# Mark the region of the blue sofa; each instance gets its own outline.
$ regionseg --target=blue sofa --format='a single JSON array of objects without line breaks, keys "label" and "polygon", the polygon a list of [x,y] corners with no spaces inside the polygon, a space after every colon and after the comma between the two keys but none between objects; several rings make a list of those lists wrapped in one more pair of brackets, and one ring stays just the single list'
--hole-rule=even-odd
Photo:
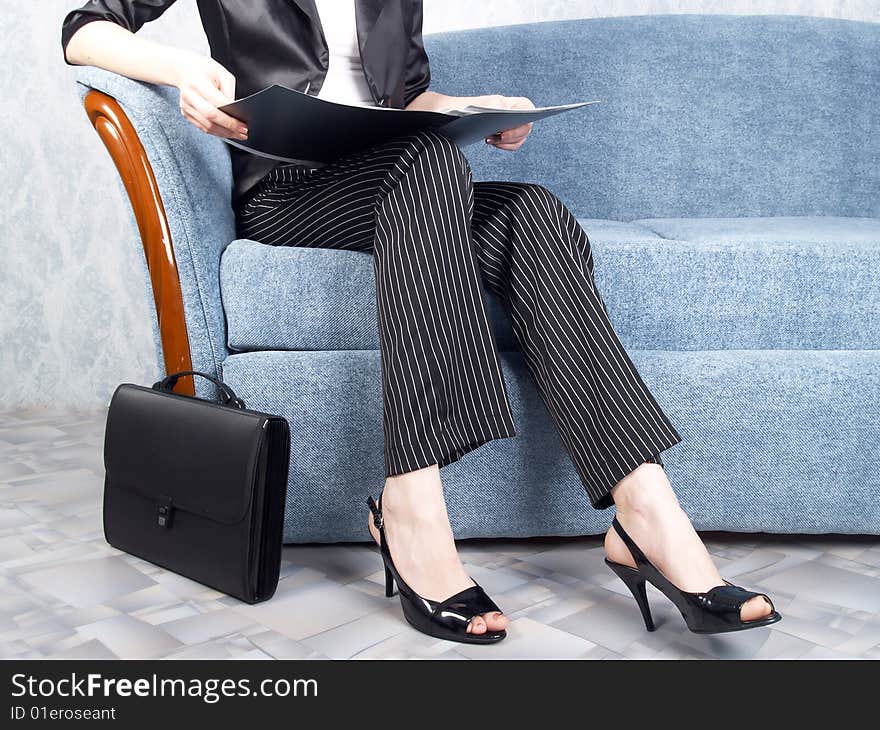
[{"label": "blue sofa", "polygon": [[[480,145],[466,149],[477,179],[529,180],[547,185],[579,216],[594,245],[598,283],[618,332],[685,441],[664,455],[669,475],[697,528],[734,531],[880,533],[880,114],[880,24],[795,17],[650,16],[529,24],[427,36],[434,88],[455,95],[494,92],[529,96],[538,104],[600,99],[602,104],[539,123],[524,148],[512,155]],[[77,70],[80,91],[100,90],[116,99],[131,120],[152,164],[173,244],[193,367],[221,375],[252,407],[284,415],[292,427],[286,542],[366,540],[364,497],[378,490],[383,478],[380,370],[371,256],[362,253],[264,245],[235,238],[229,200],[231,181],[227,147],[182,120],[175,92],[84,67]],[[501,307],[487,294],[520,435],[488,444],[442,472],[457,537],[595,534],[607,528],[611,511],[592,511],[524,365]]]}]

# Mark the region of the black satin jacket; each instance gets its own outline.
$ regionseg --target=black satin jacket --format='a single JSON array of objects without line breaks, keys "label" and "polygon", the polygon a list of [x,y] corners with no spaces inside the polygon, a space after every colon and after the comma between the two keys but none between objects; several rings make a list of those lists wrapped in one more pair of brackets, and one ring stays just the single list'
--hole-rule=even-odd
[{"label": "black satin jacket", "polygon": [[[329,66],[328,49],[314,0],[197,0],[200,17],[209,42],[211,56],[236,77],[236,97],[241,98],[276,82],[317,96],[321,88]],[[355,0],[358,41],[365,77],[377,105],[402,108],[427,89],[430,82],[430,70],[422,39],[422,0]],[[85,24],[99,19],[114,22],[133,32],[161,15],[176,0],[91,0],[80,8],[69,12],[62,23],[62,43],[66,63],[66,46],[73,34]],[[229,146],[234,176],[233,205],[241,200],[244,193],[278,163]]]}]

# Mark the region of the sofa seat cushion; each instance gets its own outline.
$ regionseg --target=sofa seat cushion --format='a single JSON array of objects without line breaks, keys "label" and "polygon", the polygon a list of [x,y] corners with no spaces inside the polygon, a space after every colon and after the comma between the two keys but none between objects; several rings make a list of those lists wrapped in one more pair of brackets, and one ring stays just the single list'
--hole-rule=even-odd
[{"label": "sofa seat cushion", "polygon": [[[336,350],[379,349],[372,255],[361,252],[291,246],[272,246],[239,239],[228,246],[221,261],[221,290],[228,327],[228,344],[232,351],[285,350]],[[659,236],[643,228],[618,221],[582,220],[594,244],[610,245],[659,242]],[[487,291],[486,303],[501,351],[516,349],[516,342],[500,300]]]},{"label": "sofa seat cushion", "polygon": [[635,224],[645,227],[665,239],[679,240],[697,244],[827,244],[834,246],[871,246],[880,247],[880,218],[818,217],[781,217],[724,218],[657,218],[637,220]]},{"label": "sofa seat cushion", "polygon": [[[758,349],[880,349],[880,286],[880,218],[797,217],[791,218],[693,219],[648,219],[628,223],[594,220],[580,220],[593,245],[597,284],[623,342],[628,348],[671,350]],[[378,349],[373,266],[370,254],[298,247],[274,247],[240,239],[226,249],[221,264],[221,291],[227,320],[229,348],[235,351]],[[486,299],[500,350],[516,350],[516,342],[500,300],[489,293]]]}]

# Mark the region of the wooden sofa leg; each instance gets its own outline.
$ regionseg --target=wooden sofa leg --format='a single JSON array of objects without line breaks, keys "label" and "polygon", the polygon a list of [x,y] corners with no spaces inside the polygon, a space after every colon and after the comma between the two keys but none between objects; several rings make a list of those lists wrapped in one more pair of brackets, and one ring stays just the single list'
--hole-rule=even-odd
[{"label": "wooden sofa leg", "polygon": [[[125,186],[138,227],[151,280],[166,373],[192,369],[191,357],[178,272],[167,218],[150,161],[134,127],[116,99],[100,91],[92,90],[85,95],[84,106],[89,118],[108,151]],[[193,396],[195,390],[192,376],[179,379],[174,391]]]}]

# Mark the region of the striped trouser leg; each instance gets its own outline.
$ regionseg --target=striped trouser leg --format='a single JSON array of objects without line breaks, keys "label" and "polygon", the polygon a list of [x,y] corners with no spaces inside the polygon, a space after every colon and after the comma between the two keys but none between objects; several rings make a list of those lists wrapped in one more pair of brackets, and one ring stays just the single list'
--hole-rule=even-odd
[{"label": "striped trouser leg", "polygon": [[568,209],[548,189],[536,184],[492,182],[477,182],[473,190],[472,233],[478,248],[478,258],[487,286],[503,300],[529,368],[594,507],[601,508],[611,505],[610,490],[615,484],[649,458],[679,442],[680,437],[643,382],[616,335],[593,279],[593,258],[588,237]]},{"label": "striped trouser leg", "polygon": [[443,466],[492,439],[516,435],[492,331],[485,312],[479,260],[469,224],[474,200],[470,167],[459,149],[439,134],[424,132],[392,140],[310,172],[282,166],[263,179],[238,213],[238,236],[267,243],[373,251],[382,373],[386,474],[395,475],[435,464]]}]

